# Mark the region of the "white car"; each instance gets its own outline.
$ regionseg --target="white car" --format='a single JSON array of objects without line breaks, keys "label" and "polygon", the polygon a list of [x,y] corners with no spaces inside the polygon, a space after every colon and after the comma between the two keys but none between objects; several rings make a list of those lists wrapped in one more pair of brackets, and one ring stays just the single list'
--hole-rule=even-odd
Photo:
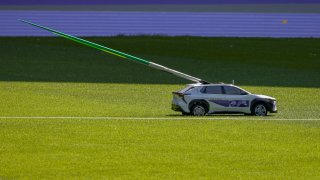
[{"label": "white car", "polygon": [[263,95],[259,95],[253,94],[234,85],[228,84],[202,84],[190,84],[185,88],[179,91],[173,93],[172,110],[182,112],[183,115],[188,115],[203,116],[207,114],[222,113],[241,113],[249,115],[266,116],[268,112],[273,113],[277,113],[276,99],[272,97]]}]

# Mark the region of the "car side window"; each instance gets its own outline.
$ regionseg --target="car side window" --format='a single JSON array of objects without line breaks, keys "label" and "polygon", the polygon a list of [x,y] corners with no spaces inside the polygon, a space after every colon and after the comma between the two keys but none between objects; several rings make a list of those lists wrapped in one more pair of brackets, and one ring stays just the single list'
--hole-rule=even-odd
[{"label": "car side window", "polygon": [[225,94],[230,95],[243,95],[248,94],[246,93],[240,89],[236,88],[237,87],[227,86],[222,87],[224,88]]},{"label": "car side window", "polygon": [[203,93],[208,94],[223,94],[222,91],[222,87],[220,86],[207,86],[201,89],[202,94]]}]

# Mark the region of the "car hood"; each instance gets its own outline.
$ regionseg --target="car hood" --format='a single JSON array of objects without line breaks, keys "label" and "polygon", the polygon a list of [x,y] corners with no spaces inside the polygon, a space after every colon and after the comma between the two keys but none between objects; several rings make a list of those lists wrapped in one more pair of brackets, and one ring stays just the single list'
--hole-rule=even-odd
[{"label": "car hood", "polygon": [[273,97],[264,95],[260,95],[254,94],[254,96],[258,98],[266,99],[277,100]]}]

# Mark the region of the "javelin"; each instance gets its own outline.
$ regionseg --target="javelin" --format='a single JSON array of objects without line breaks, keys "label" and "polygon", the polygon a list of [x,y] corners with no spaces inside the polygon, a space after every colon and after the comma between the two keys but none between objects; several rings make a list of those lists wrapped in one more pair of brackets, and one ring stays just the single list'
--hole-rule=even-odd
[{"label": "javelin", "polygon": [[209,82],[189,75],[169,68],[161,65],[141,58],[131,55],[125,53],[120,51],[115,50],[111,48],[94,43],[90,41],[86,40],[55,30],[27,21],[23,20],[19,20],[23,22],[42,29],[52,32],[52,33],[65,38],[84,45],[103,51],[114,55],[122,58],[131,60],[148,66],[174,75],[194,82],[204,84],[209,84]]}]

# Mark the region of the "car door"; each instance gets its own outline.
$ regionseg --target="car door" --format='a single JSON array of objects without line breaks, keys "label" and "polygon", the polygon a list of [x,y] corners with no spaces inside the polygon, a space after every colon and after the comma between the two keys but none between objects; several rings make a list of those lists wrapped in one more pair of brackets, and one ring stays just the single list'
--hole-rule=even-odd
[{"label": "car door", "polygon": [[230,112],[246,112],[249,107],[248,93],[234,86],[223,86],[224,97],[222,98],[225,106],[225,111]]},{"label": "car door", "polygon": [[223,98],[224,94],[223,93],[222,86],[218,86],[214,85],[216,86],[205,86],[200,90],[202,98],[203,99],[204,99],[208,102],[210,107],[209,108],[209,113],[218,112],[223,111],[224,110],[224,106],[216,102],[219,102],[224,99]]}]

